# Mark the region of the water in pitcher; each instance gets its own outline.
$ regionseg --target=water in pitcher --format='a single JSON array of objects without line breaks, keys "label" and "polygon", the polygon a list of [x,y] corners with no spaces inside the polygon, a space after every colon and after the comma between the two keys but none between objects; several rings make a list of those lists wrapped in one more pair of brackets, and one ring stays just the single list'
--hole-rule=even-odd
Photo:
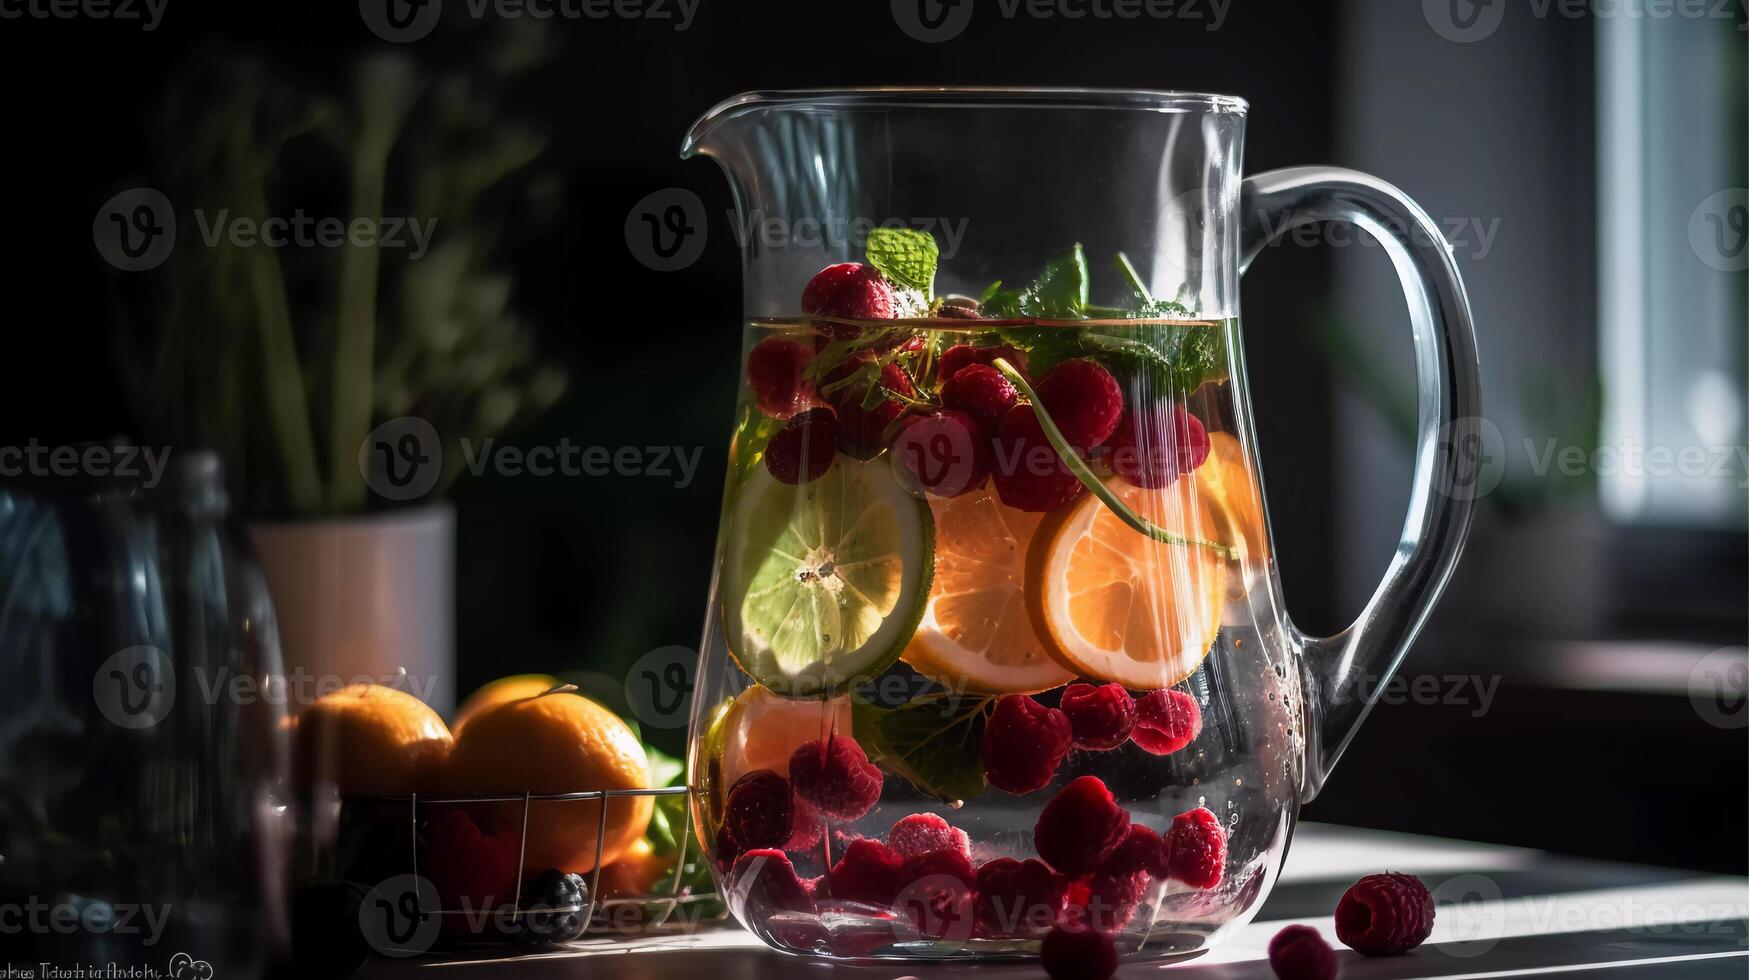
[{"label": "water in pitcher", "polygon": [[1252,608],[1252,585],[1269,560],[1261,497],[1228,382],[1235,320],[1181,316],[1046,318],[937,304],[926,315],[898,318],[811,315],[750,320],[692,747],[696,822],[743,922],[779,947],[838,956],[1030,955],[1051,925],[1080,919],[1113,934],[1122,949],[1192,953],[1249,908],[1288,829],[1282,814],[1298,777],[1298,677],[1281,658],[1275,611]]}]

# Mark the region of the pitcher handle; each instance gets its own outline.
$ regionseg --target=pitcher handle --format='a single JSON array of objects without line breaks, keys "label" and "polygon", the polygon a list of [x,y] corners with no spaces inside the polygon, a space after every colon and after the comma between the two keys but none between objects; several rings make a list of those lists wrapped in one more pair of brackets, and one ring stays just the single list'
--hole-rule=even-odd
[{"label": "pitcher handle", "polygon": [[1471,310],[1449,247],[1436,224],[1420,206],[1389,184],[1361,172],[1329,167],[1298,167],[1269,172],[1244,180],[1241,190],[1241,274],[1263,248],[1302,224],[1339,220],[1351,222],[1378,240],[1396,270],[1409,306],[1419,392],[1413,486],[1401,539],[1382,581],[1354,623],[1332,637],[1310,637],[1290,627],[1305,690],[1306,765],[1300,801],[1311,801],[1418,633],[1450,577],[1468,534],[1481,461],[1479,371]]}]

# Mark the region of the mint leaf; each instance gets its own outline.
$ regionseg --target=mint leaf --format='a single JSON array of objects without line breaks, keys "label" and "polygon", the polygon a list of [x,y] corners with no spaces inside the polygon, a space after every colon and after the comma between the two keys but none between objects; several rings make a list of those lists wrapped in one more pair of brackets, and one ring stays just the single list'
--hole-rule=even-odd
[{"label": "mint leaf", "polygon": [[955,803],[981,795],[986,786],[982,758],[982,739],[992,698],[945,697],[917,700],[897,708],[883,708],[858,699],[853,704],[852,727],[866,750],[893,771],[907,779],[918,791],[942,802]]},{"label": "mint leaf", "polygon": [[868,262],[892,283],[921,292],[926,300],[933,296],[933,282],[939,258],[939,249],[932,235],[910,228],[876,227],[868,233],[865,249]]},{"label": "mint leaf", "polygon": [[1089,300],[1089,276],[1083,247],[1077,243],[1071,251],[1048,261],[1039,275],[1026,287],[1016,290],[1002,290],[1000,280],[987,288],[979,310],[983,316],[998,318],[1078,319],[1084,316]]}]

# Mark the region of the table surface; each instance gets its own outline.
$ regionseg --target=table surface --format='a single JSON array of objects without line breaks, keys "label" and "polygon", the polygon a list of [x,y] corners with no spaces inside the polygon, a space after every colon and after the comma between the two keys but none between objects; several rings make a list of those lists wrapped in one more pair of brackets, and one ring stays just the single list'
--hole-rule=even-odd
[{"label": "table surface", "polygon": [[[1560,857],[1531,850],[1307,823],[1300,826],[1279,882],[1252,923],[1205,956],[1168,967],[1148,963],[1124,966],[1117,976],[1131,980],[1170,969],[1162,980],[1229,980],[1272,976],[1264,952],[1271,936],[1290,922],[1314,926],[1339,952],[1340,976],[1354,980],[1436,977],[1457,980],[1555,975],[1567,977],[1602,976],[1611,980],[1733,978],[1749,977],[1749,879]],[[754,980],[784,969],[863,980],[962,978],[966,980],[1035,980],[1043,974],[1031,964],[949,965],[902,963],[845,965],[772,951],[731,924],[682,935],[587,940],[551,952],[513,957],[491,954],[374,962],[364,973],[365,980],[515,980],[587,976],[591,980],[655,980],[673,977]],[[1341,894],[1359,875],[1385,869],[1415,873],[1442,899],[1448,895],[1466,904],[1443,907],[1428,942],[1407,956],[1367,960],[1338,944],[1331,914]]]}]

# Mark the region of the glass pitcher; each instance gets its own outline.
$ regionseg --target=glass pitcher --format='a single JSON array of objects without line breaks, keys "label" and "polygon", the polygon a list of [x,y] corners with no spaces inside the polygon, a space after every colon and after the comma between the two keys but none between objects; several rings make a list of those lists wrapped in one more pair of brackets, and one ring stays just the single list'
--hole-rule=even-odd
[{"label": "glass pitcher", "polygon": [[[992,89],[873,89],[752,93],[718,104],[694,125],[681,151],[717,159],[732,184],[743,254],[746,323],[740,389],[688,759],[696,824],[739,921],[776,948],[833,958],[972,959],[1032,956],[1051,927],[1075,922],[1110,933],[1126,960],[1185,957],[1209,948],[1256,913],[1280,868],[1300,804],[1311,799],[1430,611],[1455,565],[1469,526],[1476,454],[1457,451],[1479,413],[1474,333],[1464,288],[1434,221],[1390,185],[1356,172],[1309,166],[1242,178],[1243,99],[1174,92]],[[1366,228],[1393,259],[1409,302],[1420,394],[1414,489],[1397,556],[1358,621],[1335,637],[1305,636],[1285,616],[1262,492],[1239,323],[1239,276],[1260,250],[1303,223],[1341,220]]]}]

